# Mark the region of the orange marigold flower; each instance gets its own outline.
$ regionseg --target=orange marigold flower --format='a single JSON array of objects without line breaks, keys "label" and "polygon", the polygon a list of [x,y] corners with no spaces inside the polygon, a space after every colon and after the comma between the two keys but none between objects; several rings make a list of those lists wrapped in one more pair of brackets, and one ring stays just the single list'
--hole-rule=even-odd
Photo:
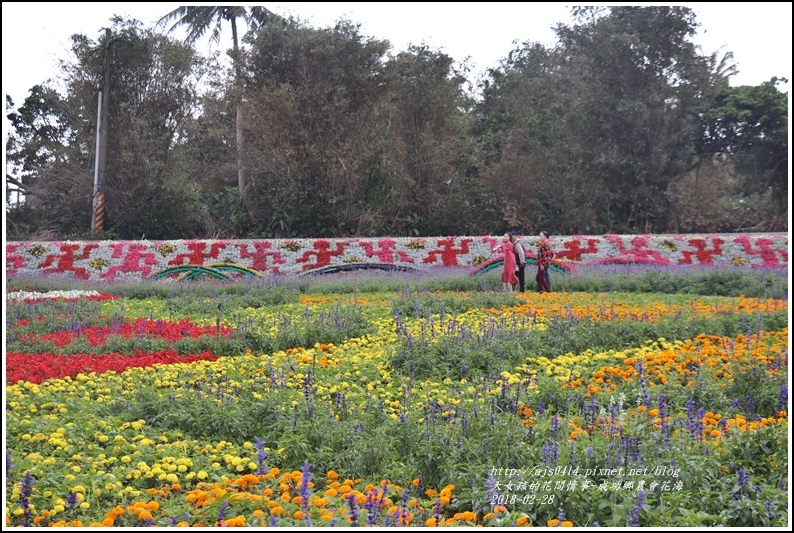
[{"label": "orange marigold flower", "polygon": [[547,521],[547,527],[558,527],[560,523],[561,522],[557,519],[552,519]]},{"label": "orange marigold flower", "polygon": [[573,523],[570,521],[564,521],[560,524],[561,526],[562,527],[573,527]]},{"label": "orange marigold flower", "polygon": [[519,526],[523,526],[527,524],[528,522],[528,518],[525,516],[520,516],[516,521],[516,525]]},{"label": "orange marigold flower", "polygon": [[335,480],[339,478],[339,474],[333,470],[329,470],[327,473],[327,478],[330,480]]}]

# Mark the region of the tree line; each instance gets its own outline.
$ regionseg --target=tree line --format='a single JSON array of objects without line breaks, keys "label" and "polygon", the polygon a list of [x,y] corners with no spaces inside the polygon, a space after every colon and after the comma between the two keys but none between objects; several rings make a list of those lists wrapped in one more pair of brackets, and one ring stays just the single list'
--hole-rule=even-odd
[{"label": "tree line", "polygon": [[[562,235],[618,233],[684,233],[788,230],[788,94],[779,91],[777,77],[758,86],[731,87],[728,79],[737,72],[731,53],[703,55],[692,42],[699,23],[689,7],[573,7],[573,24],[555,26],[557,41],[551,48],[527,40],[472,83],[467,64],[422,44],[394,54],[388,41],[362,34],[359,24],[342,18],[334,27],[315,28],[304,22],[246,8],[182,8],[162,18],[193,31],[184,42],[165,28],[116,17],[111,20],[111,42],[75,34],[71,41],[72,58],[62,62],[58,80],[35,85],[18,108],[6,95],[6,112],[12,128],[7,139],[7,239],[90,239],[98,91],[102,86],[106,48],[110,63],[110,96],[107,174],[103,187],[108,216],[101,239],[255,238],[497,234],[512,228],[530,234],[542,229]],[[238,47],[236,26],[230,67],[219,52],[203,58],[194,48],[195,37],[236,19],[249,21]],[[12,189],[22,190],[26,202],[14,203]]]}]

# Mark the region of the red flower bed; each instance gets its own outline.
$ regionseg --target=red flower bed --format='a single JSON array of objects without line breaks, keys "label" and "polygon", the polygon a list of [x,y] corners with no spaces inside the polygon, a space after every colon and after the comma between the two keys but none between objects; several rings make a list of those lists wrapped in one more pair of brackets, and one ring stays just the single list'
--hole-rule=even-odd
[{"label": "red flower bed", "polygon": [[[58,348],[67,346],[79,338],[85,337],[91,346],[100,346],[106,344],[109,336],[116,335],[126,338],[141,336],[164,339],[172,342],[188,337],[196,338],[206,335],[215,336],[217,331],[216,326],[196,326],[188,318],[184,318],[178,322],[159,320],[153,320],[139,317],[133,323],[126,319],[121,323],[108,326],[95,325],[88,327],[79,326],[74,330],[62,330],[46,334],[40,334],[30,333],[21,335],[20,340],[28,342],[51,342]],[[232,328],[221,326],[221,334],[225,336],[233,333]]]},{"label": "red flower bed", "polygon": [[147,367],[158,364],[188,363],[201,360],[214,361],[219,357],[207,350],[200,354],[180,355],[171,348],[162,352],[146,353],[137,350],[130,355],[116,353],[104,354],[84,354],[66,355],[47,352],[41,354],[10,352],[6,353],[6,382],[12,385],[22,380],[38,384],[46,380],[68,377],[74,378],[79,374],[92,372],[101,373],[112,371],[119,373],[130,367]]}]

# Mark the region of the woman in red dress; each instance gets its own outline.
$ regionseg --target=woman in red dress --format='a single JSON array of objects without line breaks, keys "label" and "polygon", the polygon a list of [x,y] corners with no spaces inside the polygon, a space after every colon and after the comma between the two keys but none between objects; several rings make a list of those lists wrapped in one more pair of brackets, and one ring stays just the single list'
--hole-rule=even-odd
[{"label": "woman in red dress", "polygon": [[502,280],[504,291],[513,292],[513,285],[519,282],[516,272],[517,268],[515,257],[513,244],[510,240],[510,236],[507,232],[503,237],[501,245],[500,245],[494,249],[494,253],[500,252],[504,258],[504,265],[502,275]]}]

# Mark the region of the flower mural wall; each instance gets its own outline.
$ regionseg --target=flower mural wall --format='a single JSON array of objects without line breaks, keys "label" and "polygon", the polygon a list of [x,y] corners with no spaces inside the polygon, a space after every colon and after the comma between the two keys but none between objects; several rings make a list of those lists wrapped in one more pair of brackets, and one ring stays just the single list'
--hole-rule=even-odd
[{"label": "flower mural wall", "polygon": [[[141,280],[176,266],[208,266],[227,263],[239,265],[264,274],[295,275],[329,266],[356,263],[376,263],[427,269],[440,266],[473,268],[493,258],[492,248],[497,244],[497,236],[452,237],[421,238],[278,239],[268,240],[214,240],[51,242],[11,242],[6,245],[7,275],[27,274],[32,275],[69,274],[78,279],[105,280]],[[557,261],[575,263],[641,263],[673,265],[788,267],[788,233],[769,234],[556,236],[550,239]],[[529,256],[534,257],[535,239],[524,238],[529,246]]]}]

